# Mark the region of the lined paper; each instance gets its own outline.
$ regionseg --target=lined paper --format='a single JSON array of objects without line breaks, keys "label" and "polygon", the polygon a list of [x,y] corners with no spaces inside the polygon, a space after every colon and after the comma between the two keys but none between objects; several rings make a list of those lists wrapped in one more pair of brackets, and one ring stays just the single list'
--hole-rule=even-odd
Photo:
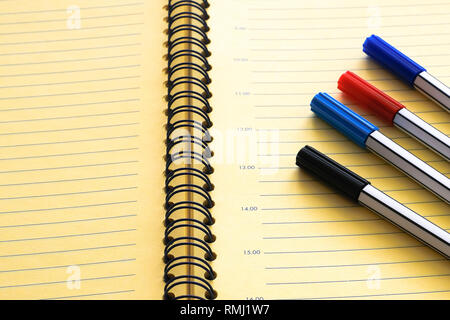
[{"label": "lined paper", "polygon": [[309,102],[317,92],[327,92],[378,126],[383,133],[446,175],[450,174],[450,166],[447,162],[397,129],[379,121],[368,111],[360,108],[338,91],[337,80],[344,71],[351,70],[403,103],[411,110],[443,132],[450,134],[450,117],[445,111],[417,92],[407,87],[394,76],[366,57],[362,50],[362,43],[367,36],[375,33],[405,52],[443,82],[450,82],[450,35],[449,30],[450,4],[445,2],[425,3],[417,2],[405,4],[401,1],[322,1],[318,4],[304,1],[246,1],[213,2],[210,11],[211,18],[212,84],[215,157],[225,151],[236,150],[234,160],[218,156],[214,165],[215,232],[217,240],[214,246],[218,256],[214,266],[219,276],[215,282],[221,299],[309,299],[338,298],[401,299],[450,299],[450,264],[438,254],[376,215],[347,199],[295,166],[295,154],[306,144],[313,146],[367,179],[375,186],[446,230],[450,230],[450,211],[447,205],[387,163],[357,146],[310,112]]},{"label": "lined paper", "polygon": [[160,298],[162,294],[162,203],[164,118],[163,110],[164,78],[164,1],[126,1],[58,1],[51,4],[47,1],[1,1],[0,6],[0,115],[1,182],[0,187],[0,298],[60,299],[65,298]]}]

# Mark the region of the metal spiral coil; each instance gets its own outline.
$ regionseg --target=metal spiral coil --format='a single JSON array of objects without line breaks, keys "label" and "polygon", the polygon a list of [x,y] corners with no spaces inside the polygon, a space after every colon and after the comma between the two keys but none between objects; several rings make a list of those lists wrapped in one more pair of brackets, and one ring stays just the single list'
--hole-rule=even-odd
[{"label": "metal spiral coil", "polygon": [[163,241],[165,245],[163,260],[165,264],[164,273],[164,299],[215,299],[217,295],[210,282],[217,276],[210,263],[216,256],[209,245],[216,240],[210,228],[215,222],[210,210],[214,205],[210,192],[215,188],[208,177],[214,171],[208,159],[213,155],[208,145],[212,140],[208,130],[212,125],[209,114],[212,110],[208,100],[211,96],[208,85],[211,81],[208,73],[211,69],[207,59],[210,55],[207,46],[210,42],[207,35],[209,30],[207,9],[209,5],[207,0],[169,0],[167,8],[168,12],[167,70],[168,78],[166,83],[168,90],[166,98],[167,104],[165,188],[166,197],[164,206],[166,211],[164,220],[165,232]]}]

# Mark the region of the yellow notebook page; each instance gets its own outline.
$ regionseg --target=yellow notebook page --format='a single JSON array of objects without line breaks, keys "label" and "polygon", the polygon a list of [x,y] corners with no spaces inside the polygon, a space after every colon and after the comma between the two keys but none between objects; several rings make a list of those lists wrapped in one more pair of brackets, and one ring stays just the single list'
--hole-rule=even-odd
[{"label": "yellow notebook page", "polygon": [[374,214],[347,199],[295,166],[295,157],[300,148],[308,143],[367,179],[386,193],[445,229],[450,229],[450,211],[448,206],[381,159],[360,148],[312,114],[309,104],[313,96],[320,91],[327,92],[352,108],[378,126],[383,133],[440,171],[450,174],[449,164],[397,129],[380,122],[368,111],[362,110],[340,95],[336,87],[338,77],[347,70],[351,70],[405,104],[408,108],[443,132],[450,134],[450,117],[446,112],[366,57],[362,50],[362,43],[367,36],[376,33],[428,68],[429,72],[444,82],[450,83],[450,35],[449,31],[450,3],[443,1],[432,3],[398,1],[262,1],[215,1],[210,8],[212,80],[215,164],[214,183],[216,251],[218,256],[214,266],[218,276],[215,284],[220,298],[257,299],[304,299],[339,298],[423,299],[450,298],[450,264],[435,252]]},{"label": "yellow notebook page", "polygon": [[162,57],[167,49],[162,44],[168,38],[163,32],[167,24],[163,19],[168,14],[163,8],[167,1],[105,1],[19,1],[0,2],[0,151],[0,206],[0,297],[4,299],[15,298],[122,298],[162,298],[163,177],[164,129],[164,62]]}]

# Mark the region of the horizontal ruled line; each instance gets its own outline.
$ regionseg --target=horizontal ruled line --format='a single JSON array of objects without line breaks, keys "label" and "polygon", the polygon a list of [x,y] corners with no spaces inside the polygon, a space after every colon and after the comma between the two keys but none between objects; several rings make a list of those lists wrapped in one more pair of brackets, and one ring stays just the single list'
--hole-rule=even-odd
[{"label": "horizontal ruled line", "polygon": [[121,230],[114,230],[98,232],[88,233],[72,234],[66,235],[52,236],[33,238],[12,239],[6,240],[0,240],[0,243],[25,242],[26,241],[51,240],[56,239],[70,238],[77,237],[96,236],[108,234],[112,234],[126,232],[132,232],[138,230],[136,229],[123,229]]},{"label": "horizontal ruled line", "polygon": [[[10,32],[4,33],[0,33],[0,36],[16,35],[23,34],[34,34],[41,33],[62,32],[69,32],[73,33],[75,31],[71,29],[63,28],[65,29],[48,29],[44,30],[28,31]],[[138,23],[134,23],[118,24],[108,25],[93,27],[84,27],[78,31],[89,30],[104,29],[108,28],[125,27],[142,25],[145,23],[140,22]]]},{"label": "horizontal ruled line", "polygon": [[[315,179],[310,178],[312,179],[291,180],[263,180],[257,181],[260,183],[291,183],[306,182],[319,181]],[[408,179],[410,179],[405,175],[395,175],[391,176],[386,176],[370,177],[366,177],[364,178],[370,180],[385,179],[397,179],[401,178],[406,179],[409,181]],[[444,174],[450,174],[450,172],[441,172]]]},{"label": "horizontal ruled line", "polygon": [[[28,227],[32,227],[48,225],[66,224],[73,223],[91,222],[96,221],[100,221],[116,219],[121,219],[134,217],[138,216],[135,214],[127,214],[129,215],[111,216],[107,217],[91,218],[84,219],[70,220],[61,221],[49,222],[34,223],[30,224],[14,225],[8,225],[0,226],[0,229],[19,228]],[[5,271],[0,271],[0,273],[3,272]]]},{"label": "horizontal ruled line", "polygon": [[[328,72],[341,71],[345,71],[346,69],[344,66],[343,68],[335,69],[326,69],[322,70],[318,69],[313,69],[291,70],[293,69],[285,70],[251,70],[251,72],[256,73],[289,73],[312,72]],[[377,67],[365,67],[363,68],[352,68],[353,71],[368,71],[385,70],[385,68]],[[400,91],[404,91],[415,92],[410,88],[406,88],[404,89],[394,89],[382,90],[386,92]],[[449,67],[450,65],[446,64],[444,65],[427,65],[430,67]]]},{"label": "horizontal ruled line", "polygon": [[138,36],[142,34],[140,33],[129,33],[127,34],[119,34],[115,35],[99,36],[94,37],[76,38],[55,39],[39,40],[35,41],[17,42],[12,42],[0,43],[0,46],[13,45],[17,45],[38,44],[44,44],[61,42],[72,41],[96,40],[101,39],[119,38],[123,37],[127,37]]},{"label": "horizontal ruled line", "polygon": [[[54,170],[71,169],[80,168],[95,167],[99,166],[118,165],[135,163],[139,163],[138,162],[137,160],[130,160],[128,161],[110,162],[102,163],[88,164],[69,166],[52,167],[38,168],[19,169],[13,170],[4,171],[0,171],[0,174],[5,174],[23,172],[41,171]],[[124,150],[137,150],[137,148],[132,148],[134,149],[117,149],[121,151]],[[102,152],[106,152],[117,151],[115,150],[107,150],[103,151],[99,151]],[[0,159],[1,160],[16,159],[14,158],[3,158],[5,159]],[[78,155],[81,153],[72,153],[69,155]],[[63,155],[68,155],[66,154],[60,154]]]},{"label": "horizontal ruled line", "polygon": [[[309,30],[354,30],[356,26],[344,26],[322,27],[313,27],[310,26],[306,27],[250,27],[246,30],[253,31],[288,31]],[[388,24],[383,24],[383,28],[401,28],[414,27],[437,26],[441,26],[450,25],[447,21],[442,23],[434,23],[416,24],[412,25],[396,24],[386,25]],[[360,26],[360,28],[366,28],[366,26]]]},{"label": "horizontal ruled line", "polygon": [[[315,72],[313,73],[322,72],[323,72],[346,71],[345,67],[342,68],[336,69],[326,69],[322,70],[318,69],[314,69],[294,70],[291,69],[287,70],[251,70],[252,73],[292,73],[311,72]],[[384,68],[378,67],[373,67],[371,68],[352,68],[353,71],[370,71],[385,70]],[[266,95],[268,94],[263,92],[258,94],[262,95]],[[310,94],[308,93],[291,93],[294,94]],[[257,95],[258,93],[253,93],[253,95]],[[270,92],[268,95],[271,95]],[[339,92],[334,92],[337,93]]]},{"label": "horizontal ruled line", "polygon": [[[140,149],[136,147],[134,148],[127,148],[113,149],[101,150],[89,151],[70,153],[65,153],[49,154],[30,156],[14,157],[4,158],[0,158],[0,161],[25,160],[28,159],[34,159],[56,157],[63,157],[74,156],[87,155],[109,153],[117,152],[134,151]],[[88,166],[97,166],[95,165],[83,165],[79,166],[59,167],[50,168],[36,169],[23,169],[7,171],[0,171],[0,173],[11,173],[31,171],[50,170],[72,168],[76,168]],[[126,161],[122,162],[111,163],[113,164],[117,164],[137,162],[138,161]]]},{"label": "horizontal ruled line", "polygon": [[[373,217],[375,218],[363,219],[356,219],[334,220],[326,220],[304,221],[295,221],[273,222],[266,222],[260,223],[263,225],[283,225],[304,224],[308,224],[337,223],[351,223],[353,224],[359,222],[368,222],[381,221],[384,219],[377,217]],[[437,214],[433,214],[421,215],[424,217],[429,218],[440,217],[449,216],[449,214],[445,213],[435,213]]]},{"label": "horizontal ruled line", "polygon": [[[35,24],[40,23],[45,23],[62,22],[66,22],[68,18],[63,18],[65,19],[58,19],[36,20],[20,21],[8,22],[0,22],[0,26],[15,25]],[[115,18],[122,17],[135,16],[142,15],[145,13],[141,12],[136,12],[132,13],[125,13],[112,15],[92,16],[83,16],[83,20],[95,20],[100,19]]]},{"label": "horizontal ruled line", "polygon": [[[315,128],[265,128],[257,128],[254,130],[259,131],[281,131],[279,132],[287,131],[285,132],[294,131],[309,131],[313,130],[315,131],[319,131],[336,130],[331,127]],[[393,126],[387,125],[379,125],[376,127],[381,128],[393,128]],[[432,123],[428,122],[431,124],[446,124],[450,123],[450,122],[436,122]],[[291,117],[285,117],[281,119],[288,119]],[[260,120],[268,119],[267,117],[263,119]],[[414,112],[417,113],[419,112]],[[442,113],[445,114],[447,113]]]},{"label": "horizontal ruled line", "polygon": [[26,185],[49,184],[56,183],[77,182],[80,181],[99,180],[106,179],[119,178],[126,177],[135,176],[139,175],[136,173],[130,173],[128,174],[124,174],[105,176],[90,177],[82,178],[65,179],[57,180],[48,180],[29,182],[16,183],[0,184],[0,187],[25,186]]},{"label": "horizontal ruled line", "polygon": [[[282,119],[304,119],[317,118],[313,115],[308,115],[310,116],[256,116],[255,119],[261,120],[265,120]],[[300,94],[303,95],[309,95],[307,94]]]},{"label": "horizontal ruled line", "polygon": [[81,103],[72,104],[56,105],[36,106],[30,107],[17,107],[5,109],[0,109],[0,112],[21,111],[22,110],[47,109],[60,108],[73,107],[88,106],[97,105],[112,104],[130,102],[136,102],[141,100],[137,98],[133,98],[131,99],[116,100],[104,101],[95,102]]},{"label": "horizontal ruled line", "polygon": [[[317,38],[319,37],[307,38],[251,38],[248,40],[255,41],[300,41],[304,40],[306,41],[317,40],[321,41],[326,40],[346,40],[344,39],[351,40],[356,40],[360,41],[361,40],[361,36],[355,36],[353,37],[325,37]],[[450,35],[450,33],[424,33],[422,34],[415,34],[389,35],[390,38],[413,37],[426,36],[439,36]]]},{"label": "horizontal ruled line", "polygon": [[75,48],[69,49],[50,50],[38,51],[25,51],[19,52],[5,53],[1,53],[0,56],[8,56],[27,55],[38,54],[55,53],[72,52],[81,51],[96,50],[107,49],[123,47],[137,46],[141,44],[142,43],[139,42],[135,43],[123,44],[117,45],[113,45],[94,47]]},{"label": "horizontal ruled line", "polygon": [[311,224],[332,223],[345,223],[352,222],[350,223],[361,222],[365,222],[380,221],[383,219],[376,217],[375,218],[365,219],[356,219],[336,220],[327,220],[307,221],[294,221],[274,222],[263,222],[262,225],[282,225],[301,224]]},{"label": "horizontal ruled line", "polygon": [[132,79],[136,79],[141,77],[137,75],[133,75],[131,76],[116,77],[110,78],[104,78],[96,79],[82,80],[63,82],[50,82],[46,83],[28,84],[14,85],[4,86],[0,86],[0,89],[21,88],[29,87],[46,86],[62,85],[73,84],[87,83],[102,82],[119,80]]},{"label": "horizontal ruled line", "polygon": [[48,194],[30,195],[22,196],[8,197],[4,197],[0,198],[0,201],[8,200],[29,199],[37,198],[50,197],[56,197],[65,196],[78,195],[87,194],[100,193],[113,192],[120,191],[137,189],[139,187],[135,186],[131,186],[133,187],[123,187],[119,188],[103,189],[96,190],[82,191],[77,192],[55,193]]},{"label": "horizontal ruled line", "polygon": [[[290,194],[286,193],[282,194],[261,194],[258,196],[265,197],[281,197],[302,196],[311,196],[322,195],[339,194],[335,192],[317,192],[315,193],[294,193]],[[419,187],[417,188],[411,188],[391,189],[383,189],[383,192],[387,193],[390,192],[407,191],[411,191],[424,190],[423,188]]]},{"label": "horizontal ruled line", "polygon": [[[273,211],[292,210],[301,210],[322,209],[335,209],[356,208],[362,208],[362,206],[360,205],[343,205],[341,206],[331,206],[309,207],[289,207],[267,208],[261,208],[261,210],[268,211]],[[419,204],[440,203],[443,201],[439,200],[432,200],[430,201],[424,201],[406,202],[402,203],[406,205]],[[338,192],[334,194],[338,195]]]},{"label": "horizontal ruled line", "polygon": [[[336,140],[331,141],[321,140],[314,140],[316,141],[284,142],[278,142],[279,144],[288,143],[300,144],[305,143],[338,143],[338,142],[351,144],[352,142],[348,140],[341,140],[343,141]],[[367,154],[371,154],[369,151],[365,150],[361,151],[353,151],[343,152],[325,153],[328,155],[346,155]],[[291,157],[296,156],[296,153],[289,154],[289,153],[283,154],[285,153],[279,153],[275,154],[257,154],[257,157]],[[407,150],[409,151],[409,152],[429,150],[428,148],[411,148]],[[277,142],[263,142],[262,144],[277,144]],[[391,140],[398,140],[401,138],[391,138]],[[412,139],[409,137],[405,137],[403,138]]]},{"label": "horizontal ruled line", "polygon": [[[62,8],[60,9],[40,10],[24,11],[8,12],[0,13],[0,17],[2,15],[9,15],[30,14],[42,13],[61,12],[66,12],[68,8]],[[98,6],[87,7],[83,7],[83,11],[87,10],[104,9],[108,9],[122,7],[129,7],[142,5],[145,3],[143,2],[137,2],[135,3],[131,3],[114,5]]]},{"label": "horizontal ruled line", "polygon": [[[380,163],[360,164],[351,164],[345,166],[347,167],[358,167],[379,166],[392,166],[388,163],[384,162],[378,162]],[[278,169],[283,170],[294,169],[298,169],[298,167],[293,166],[289,166],[287,167],[260,167],[257,169],[264,170],[273,170]],[[449,163],[445,160],[431,160],[425,162],[429,163]],[[325,153],[326,155],[349,154],[353,154],[353,152],[350,152],[346,153]],[[365,153],[367,152],[362,152]],[[369,154],[371,153],[366,153]]]},{"label": "horizontal ruled line", "polygon": [[[1,97],[0,96],[0,100],[9,100],[28,99],[45,98],[49,97],[66,96],[80,95],[91,94],[101,93],[114,92],[126,91],[137,90],[141,88],[139,87],[130,87],[126,88],[119,88],[89,91],[70,92],[62,93],[47,94],[41,95],[23,96]],[[1,123],[5,123],[8,121],[2,121],[4,122],[0,122]]]},{"label": "horizontal ruled line", "polygon": [[111,202],[101,203],[91,204],[75,206],[57,207],[46,208],[28,209],[22,210],[4,211],[0,211],[0,214],[11,214],[26,213],[35,212],[54,211],[61,210],[78,209],[95,207],[106,206],[120,205],[125,204],[137,203],[137,200],[129,200],[125,201]]},{"label": "horizontal ruled line", "polygon": [[[335,280],[314,281],[292,282],[276,283],[274,282],[266,283],[266,285],[295,285],[302,284],[300,285],[312,284],[321,284],[340,283],[363,282],[367,281],[367,278],[363,279],[357,279]],[[377,280],[384,281],[393,280],[416,279],[424,278],[441,277],[446,277],[450,276],[450,274],[437,274],[433,275],[423,275],[411,276],[395,277],[377,278]]]},{"label": "horizontal ruled line", "polygon": [[[255,130],[262,131],[270,131],[270,130],[274,131],[278,130],[279,131],[295,131],[318,130],[328,130],[332,129],[331,125],[330,127],[316,128],[271,128],[273,129],[265,128],[258,128]],[[256,116],[255,119],[265,120],[270,119],[287,119],[287,120],[291,119],[312,118],[316,118],[313,113],[308,113],[311,115],[305,116]],[[360,113],[360,115],[365,117],[377,119],[376,118],[375,114],[369,113]],[[422,111],[414,112],[417,113],[441,112],[445,110],[439,109],[434,110]],[[430,100],[424,99],[413,99],[406,102],[427,102]],[[434,124],[446,124],[450,123],[450,122],[446,121],[442,121],[438,122],[428,122]],[[393,128],[393,125],[378,125],[379,128]],[[303,106],[300,105],[296,107],[304,108],[308,108],[307,104]],[[355,106],[357,105],[345,103],[346,106]],[[405,104],[405,101],[400,101],[398,101]],[[329,92],[329,94],[333,95],[333,92]],[[306,94],[297,94],[300,95],[308,95]],[[406,135],[400,137],[408,137]]]},{"label": "horizontal ruled line", "polygon": [[[261,239],[268,240],[282,240],[303,239],[328,238],[350,237],[374,236],[383,235],[406,235],[406,233],[402,231],[396,231],[394,232],[383,232],[373,233],[351,234],[341,234],[325,235],[321,235],[299,236],[278,236],[264,237]],[[450,230],[448,227],[447,229],[443,229],[446,230]]]},{"label": "horizontal ruled line", "polygon": [[117,294],[130,293],[135,292],[134,288],[129,290],[113,291],[97,293],[88,294],[78,295],[69,296],[57,297],[41,299],[44,300],[54,300],[63,299],[78,298],[95,296],[104,295]]},{"label": "horizontal ruled line", "polygon": [[110,260],[100,261],[85,263],[76,263],[68,265],[59,265],[42,267],[28,268],[20,269],[16,269],[0,270],[0,273],[7,273],[22,272],[33,271],[46,270],[57,269],[66,268],[74,265],[79,266],[89,266],[105,264],[121,263],[126,262],[131,262],[136,261],[136,258],[126,258],[128,259]]},{"label": "horizontal ruled line", "polygon": [[328,250],[304,251],[278,251],[264,252],[264,254],[298,254],[319,253],[328,253],[349,252],[363,251],[380,250],[387,250],[398,249],[415,248],[424,247],[424,245],[411,245],[409,246],[399,246],[389,247],[369,248],[365,248],[343,249],[337,249],[333,250],[333,249]]},{"label": "horizontal ruled line", "polygon": [[304,299],[313,300],[313,299],[317,300],[318,299],[335,299],[356,298],[362,298],[377,297],[390,296],[409,295],[424,294],[445,293],[450,292],[450,290],[440,290],[436,291],[429,291],[413,292],[393,293],[378,294],[360,295],[347,296],[319,297],[301,298]]},{"label": "horizontal ruled line", "polygon": [[93,61],[97,60],[114,59],[132,57],[140,56],[140,54],[128,54],[124,55],[104,56],[97,57],[85,58],[75,59],[57,60],[35,61],[16,63],[0,64],[0,67],[12,67],[28,65],[54,64],[59,63],[72,63],[74,62]]},{"label": "horizontal ruled line", "polygon": [[335,192],[317,192],[313,193],[305,193],[287,194],[261,194],[258,196],[263,197],[270,197],[289,196],[308,196],[323,195],[338,194]]},{"label": "horizontal ruled line", "polygon": [[[344,16],[338,15],[340,16],[334,16],[326,17],[322,16],[318,17],[298,17],[292,18],[284,17],[276,18],[278,17],[262,18],[256,18],[250,17],[249,20],[252,21],[294,21],[303,20],[301,21],[308,20],[340,20],[347,19],[345,20],[352,19],[366,19],[371,16]],[[422,13],[418,14],[406,14],[384,15],[380,16],[384,18],[397,17],[413,17],[436,16],[449,16],[450,13]]]},{"label": "horizontal ruled line", "polygon": [[110,140],[127,139],[136,138],[140,136],[138,135],[130,135],[128,136],[119,136],[111,137],[93,138],[89,139],[69,140],[63,141],[41,142],[27,144],[9,145],[0,145],[0,148],[8,148],[27,147],[35,146],[48,145],[62,144],[75,143],[91,142],[96,141],[106,141]]},{"label": "horizontal ruled line", "polygon": [[111,128],[127,126],[134,126],[139,124],[139,122],[135,122],[131,123],[123,123],[119,124],[103,125],[94,126],[82,127],[69,128],[55,129],[44,130],[28,131],[14,132],[10,132],[0,133],[0,136],[15,135],[31,134],[46,133],[61,132],[70,131],[89,130],[94,129]]},{"label": "horizontal ruled line", "polygon": [[[325,61],[370,61],[368,57],[364,57],[356,56],[356,57],[334,58],[304,59],[292,58],[294,59],[252,59],[248,61],[255,62],[282,62],[280,63],[286,62],[290,63],[291,62],[302,62]],[[443,53],[441,54],[428,54],[414,55],[414,58],[433,57],[445,57],[450,55],[448,54]],[[397,80],[401,81],[397,78],[387,78],[384,80]],[[371,79],[366,79],[369,80]],[[320,82],[322,81],[317,81]],[[323,81],[326,82],[328,81]]]},{"label": "horizontal ruled line", "polygon": [[439,262],[448,261],[445,259],[431,259],[427,260],[413,260],[405,261],[383,262],[364,263],[360,264],[352,264],[330,265],[322,265],[300,266],[284,266],[286,267],[281,266],[277,267],[265,267],[266,270],[272,270],[295,269],[303,269],[330,268],[337,268],[344,267],[342,268],[351,267],[367,266],[378,265],[386,265],[399,264],[420,263]]},{"label": "horizontal ruled line", "polygon": [[385,235],[389,235],[396,234],[405,235],[405,232],[401,231],[397,231],[395,232],[383,232],[377,233],[355,234],[347,234],[327,235],[323,235],[301,236],[284,236],[274,237],[276,236],[270,237],[263,237],[264,240],[283,240],[302,239],[306,239],[325,238],[329,238],[350,237],[370,236]]},{"label": "horizontal ruled line", "polygon": [[[63,284],[67,283],[67,279],[59,281],[41,282],[22,284],[4,286],[0,286],[0,289],[12,288],[23,287],[37,286],[44,285],[48,285]],[[123,275],[105,276],[101,277],[89,278],[80,279],[79,281],[90,281],[99,280],[114,279],[126,277],[131,277],[136,275],[134,274],[125,274]]]},{"label": "horizontal ruled line", "polygon": [[310,207],[288,207],[282,208],[284,207],[272,208],[261,208],[261,210],[268,211],[273,211],[292,210],[300,210],[319,209],[338,209],[357,208],[361,208],[361,206],[359,205],[343,205],[341,206],[330,206]]},{"label": "horizontal ruled line", "polygon": [[129,243],[127,244],[122,244],[105,246],[93,247],[83,248],[71,249],[63,250],[51,251],[37,252],[23,253],[4,255],[0,255],[0,258],[10,258],[28,256],[55,254],[65,253],[78,252],[96,250],[113,249],[117,249],[117,248],[134,246],[137,244],[133,243]]},{"label": "horizontal ruled line", "polygon": [[[281,11],[304,10],[317,10],[328,9],[326,10],[335,9],[342,9],[346,10],[351,9],[367,9],[367,6],[344,6],[336,7],[327,6],[323,7],[265,7],[263,8],[259,7],[253,8],[249,8],[250,11]],[[398,4],[394,4],[390,5],[380,4],[376,6],[381,8],[390,7],[388,8],[397,7],[402,7],[415,8],[425,6],[427,7],[436,6],[448,5],[448,2],[444,2],[440,3],[433,3],[411,4],[404,5]]]},{"label": "horizontal ruled line", "polygon": [[[293,144],[308,143],[312,143],[339,142],[351,142],[347,139],[331,139],[327,140],[300,140],[294,141],[296,140],[290,141],[258,141],[255,143],[260,144]],[[409,139],[412,137],[406,135],[404,136],[391,136],[386,134],[387,137],[392,140],[396,140]],[[408,148],[408,151],[413,151],[428,150],[428,148]],[[359,152],[347,152],[352,154],[363,153],[369,153],[366,151],[363,151]],[[275,156],[280,154],[263,154],[266,155],[271,155]],[[345,153],[328,153],[331,154],[347,154]],[[296,154],[286,154],[290,156]],[[362,116],[364,115],[359,114]]]},{"label": "horizontal ruled line", "polygon": [[[317,48],[250,48],[250,51],[309,51],[334,50],[338,51],[343,50],[359,50],[362,48],[354,46],[356,47],[339,47]],[[404,47],[402,48],[423,47],[430,47],[439,46],[450,45],[450,43],[431,43],[429,44],[405,45],[401,47]]]},{"label": "horizontal ruled line", "polygon": [[0,124],[16,123],[21,122],[26,122],[43,121],[56,120],[73,119],[78,118],[97,117],[108,116],[119,115],[130,114],[139,112],[139,110],[133,110],[131,111],[103,113],[86,114],[82,115],[66,116],[56,117],[40,118],[24,119],[14,120],[0,121]]},{"label": "horizontal ruled line", "polygon": [[[428,102],[431,100],[424,99],[420,99],[414,98],[416,99],[399,99],[398,101],[403,103],[424,102]],[[358,104],[352,103],[345,103],[346,106],[358,106]],[[257,106],[261,106],[259,107],[266,106],[284,106],[282,105],[254,105]],[[316,130],[321,128],[307,128],[303,130]],[[301,104],[303,105],[298,105],[296,106],[308,107],[311,105],[305,104]],[[438,109],[436,105],[436,109],[431,111],[434,112],[439,111],[443,111],[442,109]],[[327,92],[330,94],[337,94],[341,92],[339,92]],[[383,127],[394,127],[392,126],[380,126]],[[414,92],[412,89],[411,91],[405,90],[408,92]],[[316,92],[312,92],[311,95],[316,94]],[[260,128],[256,130],[265,130]],[[279,130],[283,130],[283,128],[279,128]],[[430,111],[428,110],[424,111],[421,112],[423,112]],[[390,80],[388,79],[382,79],[385,80]],[[288,129],[291,130],[295,130],[293,129]],[[334,80],[333,83],[335,82]],[[375,115],[370,115],[373,116]],[[272,129],[275,130],[277,129]]]},{"label": "horizontal ruled line", "polygon": [[14,77],[37,76],[55,74],[75,73],[82,72],[88,72],[97,71],[112,70],[141,67],[140,66],[140,64],[134,64],[130,65],[123,65],[107,67],[98,68],[80,69],[65,70],[59,71],[44,72],[34,73],[12,74],[0,74],[0,78],[1,77],[9,78]]}]

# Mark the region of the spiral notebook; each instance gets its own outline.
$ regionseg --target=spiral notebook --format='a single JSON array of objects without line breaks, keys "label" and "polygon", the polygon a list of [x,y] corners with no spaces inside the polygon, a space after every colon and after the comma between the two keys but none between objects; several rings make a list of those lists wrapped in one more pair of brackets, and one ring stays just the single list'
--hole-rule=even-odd
[{"label": "spiral notebook", "polygon": [[356,146],[311,113],[308,105],[315,92],[326,91],[380,127],[382,132],[443,173],[450,174],[450,165],[398,130],[383,123],[339,94],[335,84],[340,74],[350,69],[408,106],[412,111],[444,132],[450,135],[450,117],[442,109],[405,85],[364,55],[361,48],[364,38],[374,32],[409,54],[443,82],[450,83],[450,35],[448,31],[450,12],[449,2],[357,1],[230,0],[224,1],[191,0],[43,1],[0,1],[0,133],[1,167],[0,200],[0,297],[4,299],[335,299],[450,299],[450,263],[405,233],[332,190],[295,166],[295,154],[308,143],[371,181],[377,187],[445,229],[450,229],[450,207],[382,160]]}]

